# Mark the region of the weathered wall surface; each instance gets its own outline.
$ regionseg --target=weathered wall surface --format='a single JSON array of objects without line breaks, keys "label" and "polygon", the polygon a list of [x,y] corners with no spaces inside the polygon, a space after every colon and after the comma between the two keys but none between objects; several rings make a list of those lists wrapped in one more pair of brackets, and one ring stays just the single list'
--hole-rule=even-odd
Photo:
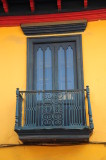
[{"label": "weathered wall surface", "polygon": [[[16,100],[16,88],[18,87],[23,90],[27,89],[26,88],[26,59],[27,47],[26,38],[21,31],[20,27],[4,27],[0,29],[0,144],[19,144],[19,140],[17,135],[14,131],[15,120]],[[90,85],[90,96],[93,116],[94,126],[95,128],[93,134],[89,140],[93,142],[95,141],[100,142],[106,142],[106,82],[106,21],[101,21],[89,22],[86,29],[82,34],[82,43],[83,59],[84,81],[84,85]],[[105,160],[106,158],[106,146],[102,145],[87,144],[85,145],[70,146],[50,147],[43,147],[31,146],[8,148],[0,148],[0,159],[3,160],[11,159],[12,160],[26,159],[30,160],[34,159],[41,160],[58,160],[56,159],[66,160],[75,158],[78,159],[85,159],[85,157],[89,157],[86,159],[95,160],[93,159],[100,160],[98,159]]]}]

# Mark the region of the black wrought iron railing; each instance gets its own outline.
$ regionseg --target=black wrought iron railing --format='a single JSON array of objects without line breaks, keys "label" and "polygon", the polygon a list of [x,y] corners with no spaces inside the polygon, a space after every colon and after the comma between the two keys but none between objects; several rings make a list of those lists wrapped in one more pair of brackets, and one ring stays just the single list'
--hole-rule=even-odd
[{"label": "black wrought iron railing", "polygon": [[86,99],[88,103],[88,110],[89,124],[88,128],[93,129],[93,124],[91,107],[89,93],[89,88],[87,85],[86,89],[82,90],[61,90],[41,91],[19,91],[19,89],[16,90],[17,101],[16,102],[16,120],[15,129],[23,128],[26,129],[54,129],[59,128],[63,129],[67,128],[71,129],[72,128],[77,129],[81,127],[85,127],[87,126],[87,122],[86,117],[87,119],[86,106]]}]

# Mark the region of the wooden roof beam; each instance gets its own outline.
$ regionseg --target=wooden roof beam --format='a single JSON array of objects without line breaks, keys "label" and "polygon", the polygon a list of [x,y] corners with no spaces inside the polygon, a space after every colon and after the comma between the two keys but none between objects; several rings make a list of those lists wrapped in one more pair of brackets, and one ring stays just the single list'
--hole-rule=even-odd
[{"label": "wooden roof beam", "polygon": [[37,23],[35,24],[39,23],[44,24],[42,23],[54,22],[54,23],[58,22],[75,21],[76,19],[78,20],[82,20],[87,19],[85,20],[89,21],[106,20],[106,9],[97,9],[99,10],[95,9],[97,10],[90,10],[75,12],[69,12],[57,14],[58,13],[52,14],[36,15],[19,16],[0,16],[0,27],[11,26],[19,26],[21,24],[26,24]]},{"label": "wooden roof beam", "polygon": [[84,8],[87,8],[88,4],[88,0],[84,0]]},{"label": "wooden roof beam", "polygon": [[8,13],[9,9],[8,10],[8,5],[7,0],[1,0],[3,4],[3,6],[5,13]]},{"label": "wooden roof beam", "polygon": [[62,10],[61,9],[61,0],[57,0],[57,3],[58,11]]},{"label": "wooden roof beam", "polygon": [[35,4],[34,0],[30,0],[30,4],[31,12],[34,12],[35,10]]}]

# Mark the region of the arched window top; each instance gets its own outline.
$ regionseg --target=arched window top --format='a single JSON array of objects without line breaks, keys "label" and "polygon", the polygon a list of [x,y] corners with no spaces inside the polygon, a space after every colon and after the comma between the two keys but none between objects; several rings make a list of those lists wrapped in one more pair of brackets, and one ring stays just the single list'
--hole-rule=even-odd
[{"label": "arched window top", "polygon": [[71,46],[68,46],[67,50],[65,51],[68,53],[73,53],[73,50]]},{"label": "arched window top", "polygon": [[51,51],[50,47],[49,46],[47,47],[45,52],[50,53]]},{"label": "arched window top", "polygon": [[40,48],[37,50],[37,54],[42,54],[43,52],[42,48]]},{"label": "arched window top", "polygon": [[59,54],[64,53],[64,51],[63,47],[60,46],[58,52]]}]

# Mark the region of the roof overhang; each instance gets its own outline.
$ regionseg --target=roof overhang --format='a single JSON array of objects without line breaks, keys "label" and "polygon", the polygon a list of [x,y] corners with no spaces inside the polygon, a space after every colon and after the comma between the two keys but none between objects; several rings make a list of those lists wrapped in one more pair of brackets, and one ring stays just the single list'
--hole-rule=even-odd
[{"label": "roof overhang", "polygon": [[1,0],[0,5],[0,26],[18,26],[22,24],[39,23],[59,22],[64,21],[86,20],[89,21],[101,20],[106,19],[106,0],[99,1],[97,0],[94,1],[90,0],[45,0],[20,0],[22,1],[16,0]]},{"label": "roof overhang", "polygon": [[40,23],[55,22],[68,21],[81,20],[94,21],[98,20],[102,20],[106,19],[106,9],[100,9],[98,10],[85,11],[77,12],[72,12],[51,14],[34,15],[20,16],[0,16],[0,26],[18,26],[22,24],[36,23]]}]

